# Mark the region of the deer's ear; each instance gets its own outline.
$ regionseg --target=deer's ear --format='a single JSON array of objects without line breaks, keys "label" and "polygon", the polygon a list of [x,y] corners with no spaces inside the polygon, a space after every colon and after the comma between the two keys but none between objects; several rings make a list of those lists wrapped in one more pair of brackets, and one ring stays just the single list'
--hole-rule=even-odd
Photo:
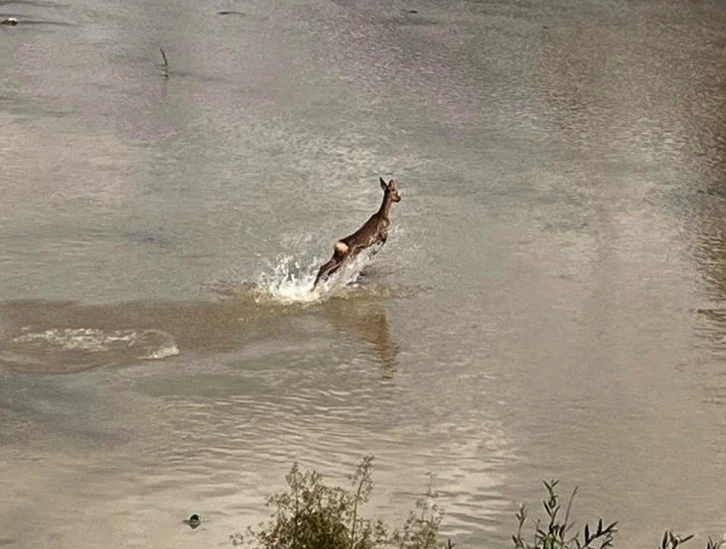
[{"label": "deer's ear", "polygon": [[395,190],[396,188],[396,184],[394,180],[395,179],[391,179],[388,183],[388,187],[391,189]]},{"label": "deer's ear", "polygon": [[383,178],[379,178],[379,182],[381,187],[384,191],[387,190],[388,186],[384,180]]}]

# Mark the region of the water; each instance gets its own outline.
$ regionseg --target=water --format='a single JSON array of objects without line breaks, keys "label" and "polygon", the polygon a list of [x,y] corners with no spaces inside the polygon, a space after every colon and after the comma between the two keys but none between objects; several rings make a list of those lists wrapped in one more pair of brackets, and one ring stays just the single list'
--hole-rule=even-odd
[{"label": "water", "polygon": [[[0,15],[19,18],[18,27],[0,27],[0,435],[0,545],[11,547],[228,547],[228,536],[265,517],[264,502],[296,459],[341,483],[364,454],[374,454],[376,491],[369,512],[397,522],[432,482],[445,516],[442,530],[463,547],[505,547],[518,501],[537,507],[541,480],[560,477],[565,491],[580,485],[576,517],[620,520],[622,547],[653,547],[666,527],[719,538],[725,529],[722,479],[726,473],[726,244],[726,114],[726,10],[720,2],[641,1],[439,2],[428,0],[264,2],[259,0],[3,2]],[[355,230],[379,205],[378,177],[396,177],[404,200],[392,210],[394,230],[384,249],[317,292],[309,291],[317,266],[328,258],[335,240]],[[194,512],[205,520],[195,531],[180,522]],[[159,47],[170,59],[166,79]]]}]

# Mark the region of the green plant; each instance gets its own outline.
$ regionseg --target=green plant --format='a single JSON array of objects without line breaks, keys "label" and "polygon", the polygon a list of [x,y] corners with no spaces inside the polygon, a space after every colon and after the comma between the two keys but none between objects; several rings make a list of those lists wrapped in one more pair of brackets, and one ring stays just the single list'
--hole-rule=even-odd
[{"label": "green plant", "polygon": [[717,542],[716,542],[709,537],[707,544],[706,549],[721,549],[725,544],[726,546],[726,535],[725,533],[723,538]]},{"label": "green plant", "polygon": [[[246,535],[236,534],[230,537],[233,545],[244,545],[256,549],[374,549],[378,548],[405,549],[437,549],[442,546],[437,540],[438,530],[441,519],[434,504],[428,504],[424,501],[417,502],[417,512],[412,512],[401,529],[393,529],[381,521],[361,517],[361,506],[369,500],[373,488],[372,475],[373,456],[365,456],[350,478],[352,489],[326,486],[320,474],[314,471],[301,472],[297,462],[286,476],[288,491],[268,497],[266,506],[273,510],[269,523],[259,525],[258,529],[249,528]],[[454,545],[449,542],[448,548],[452,549]]]},{"label": "green plant", "polygon": [[[676,549],[679,545],[688,541],[695,536],[692,534],[681,537],[676,535],[672,532],[670,530],[666,530],[659,549]],[[709,538],[709,545],[711,541]]]},{"label": "green plant", "polygon": [[518,529],[516,534],[511,537],[516,549],[607,549],[612,546],[616,529],[617,522],[604,526],[602,519],[598,519],[597,526],[592,529],[586,522],[583,532],[578,530],[573,533],[574,523],[570,521],[570,514],[574,498],[577,493],[577,487],[573,490],[563,514],[563,510],[557,490],[558,481],[543,482],[548,495],[542,502],[548,519],[543,523],[538,519],[534,524],[534,530],[533,541],[531,545],[523,538],[523,532],[528,516],[526,506],[522,503],[516,515],[518,522]]},{"label": "green plant", "polygon": [[444,545],[437,542],[438,533],[441,522],[441,517],[435,503],[429,503],[426,499],[421,499],[416,502],[417,511],[412,511],[400,530],[396,530],[389,536],[388,545],[402,549],[430,549],[443,547],[450,549],[454,547],[450,540]]},{"label": "green plant", "polygon": [[[695,536],[692,534],[684,536],[678,536],[668,529],[665,532],[659,549],[675,549],[680,545],[692,539]],[[709,537],[706,545],[706,549],[721,549],[726,543],[726,535],[723,536],[725,537],[718,541],[718,542]]]},{"label": "green plant", "polygon": [[[416,501],[416,509],[411,512],[402,526],[395,529],[379,520],[375,521],[361,516],[361,506],[369,501],[373,489],[372,472],[373,457],[366,455],[350,477],[351,485],[349,489],[327,486],[320,474],[314,471],[301,472],[297,463],[286,476],[288,491],[268,497],[266,506],[273,510],[270,521],[255,529],[249,528],[245,535],[237,534],[231,536],[232,545],[245,545],[252,549],[454,549],[455,545],[448,539],[445,544],[437,540],[441,519],[431,487],[427,498]],[[542,501],[546,518],[528,522],[529,515],[526,506],[521,504],[516,514],[518,528],[512,539],[515,549],[612,549],[616,532],[617,521],[606,525],[601,518],[592,525],[585,523],[583,529],[577,529],[570,517],[578,487],[574,488],[564,508],[557,490],[558,481],[543,482],[547,495]],[[676,549],[693,538],[693,535],[679,536],[666,529],[659,549]],[[716,542],[709,538],[705,549],[726,549],[726,538]],[[529,523],[534,527],[531,535],[524,532]]]}]

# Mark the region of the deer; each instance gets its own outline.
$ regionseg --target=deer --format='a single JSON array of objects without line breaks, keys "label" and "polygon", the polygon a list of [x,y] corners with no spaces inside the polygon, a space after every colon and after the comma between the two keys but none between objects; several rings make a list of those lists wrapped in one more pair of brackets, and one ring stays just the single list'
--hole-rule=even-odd
[{"label": "deer", "polygon": [[345,262],[354,259],[361,251],[374,245],[378,246],[374,253],[387,241],[390,224],[390,215],[392,204],[401,200],[396,184],[392,178],[387,184],[382,177],[378,179],[384,194],[380,208],[355,232],[337,241],[334,246],[333,255],[330,260],[321,266],[318,272],[312,288],[314,290],[321,281],[323,282],[341,268]]}]

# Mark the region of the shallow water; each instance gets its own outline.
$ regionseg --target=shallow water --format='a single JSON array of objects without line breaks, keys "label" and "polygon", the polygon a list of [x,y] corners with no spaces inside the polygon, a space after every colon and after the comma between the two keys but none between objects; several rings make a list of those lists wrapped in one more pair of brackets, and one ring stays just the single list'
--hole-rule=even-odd
[{"label": "shallow water", "polygon": [[[463,547],[507,546],[518,501],[537,502],[544,478],[562,478],[564,490],[580,485],[576,516],[620,520],[620,546],[653,547],[666,527],[720,538],[724,530],[726,454],[726,200],[726,60],[726,10],[720,2],[637,1],[470,2],[313,0],[278,3],[231,0],[196,2],[84,0],[0,3],[0,18],[15,16],[20,25],[0,28],[0,223],[0,487],[1,545],[12,547],[227,547],[228,535],[264,518],[263,502],[296,459],[341,483],[364,454],[375,454],[373,513],[398,521],[432,482],[445,516],[442,530]],[[309,291],[317,266],[330,255],[334,240],[354,231],[379,204],[378,176],[396,177],[404,200],[392,210],[394,229],[386,247],[316,293]],[[180,522],[193,512],[205,520],[195,531]],[[159,47],[170,59],[166,78]]]}]

